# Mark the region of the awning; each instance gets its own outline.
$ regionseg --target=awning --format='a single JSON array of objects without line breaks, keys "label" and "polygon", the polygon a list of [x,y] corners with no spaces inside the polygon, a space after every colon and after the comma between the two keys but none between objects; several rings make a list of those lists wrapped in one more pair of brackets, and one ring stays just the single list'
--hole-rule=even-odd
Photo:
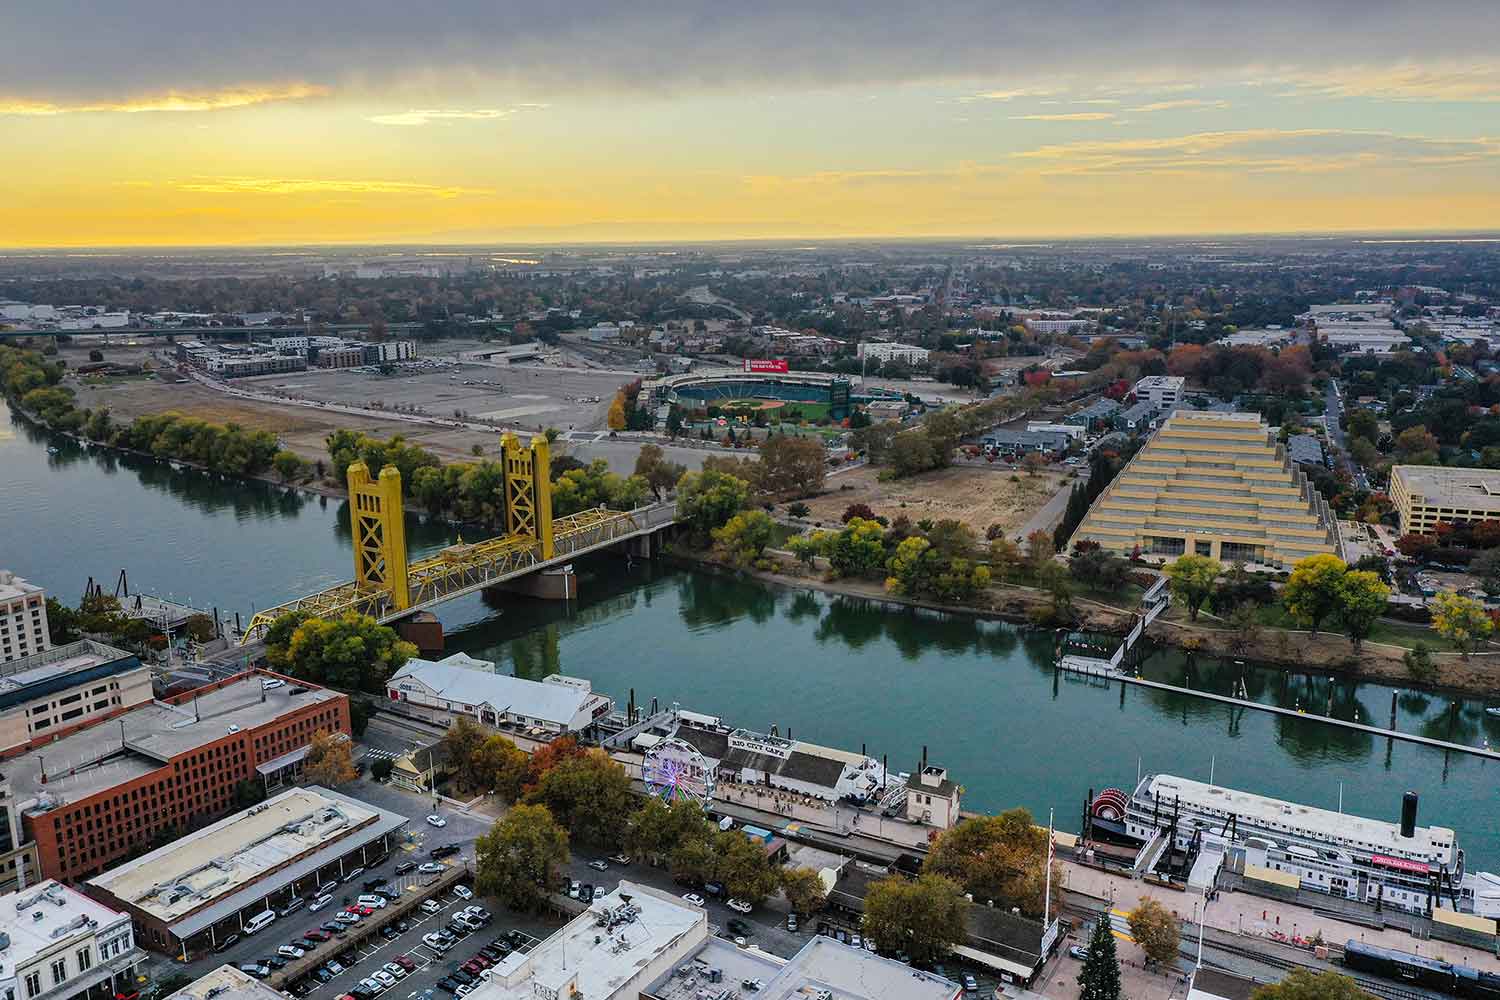
[{"label": "awning", "polygon": [[1034,973],[1035,969],[965,945],[954,945],[950,948],[953,953],[996,971],[1005,972],[1028,981]]},{"label": "awning", "polygon": [[256,771],[263,776],[271,775],[301,762],[305,759],[310,750],[310,744],[301,748],[279,756],[257,766]]}]

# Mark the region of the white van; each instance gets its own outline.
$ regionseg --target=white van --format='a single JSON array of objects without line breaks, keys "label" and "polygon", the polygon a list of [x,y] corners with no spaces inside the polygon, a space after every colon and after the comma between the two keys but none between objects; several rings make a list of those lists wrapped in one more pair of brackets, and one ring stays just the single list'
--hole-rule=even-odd
[{"label": "white van", "polygon": [[244,924],[244,933],[249,934],[253,934],[264,928],[273,922],[276,918],[276,914],[270,910],[265,910],[253,917]]},{"label": "white van", "polygon": [[376,909],[384,908],[388,905],[388,901],[383,897],[371,894],[367,894],[358,896],[356,902],[360,905]]}]

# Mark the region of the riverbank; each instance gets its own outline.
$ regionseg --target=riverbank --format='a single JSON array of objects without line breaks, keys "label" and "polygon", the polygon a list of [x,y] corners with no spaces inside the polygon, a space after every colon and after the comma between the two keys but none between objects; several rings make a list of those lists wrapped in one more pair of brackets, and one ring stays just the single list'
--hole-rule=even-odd
[{"label": "riverbank", "polygon": [[[1423,683],[1413,678],[1404,661],[1405,647],[1366,641],[1357,655],[1344,635],[1263,628],[1249,635],[1202,622],[1177,621],[1165,615],[1150,626],[1145,635],[1156,644],[1227,659],[1244,660],[1295,671],[1311,670],[1334,675],[1381,681],[1394,686],[1443,693],[1489,696],[1500,690],[1500,653],[1475,653],[1466,659],[1454,652],[1430,652],[1435,677]],[[973,605],[954,605],[890,594],[880,582],[842,578],[830,579],[809,570],[789,554],[770,550],[766,553],[779,563],[781,571],[729,568],[710,559],[707,552],[676,548],[669,557],[686,568],[750,579],[773,585],[850,596],[896,606],[1033,626],[1038,614],[1051,609],[1052,597],[1044,591],[1015,584],[994,584],[979,594]],[[1122,608],[1089,598],[1073,598],[1074,616],[1070,628],[1121,637],[1135,624],[1136,607]]]}]

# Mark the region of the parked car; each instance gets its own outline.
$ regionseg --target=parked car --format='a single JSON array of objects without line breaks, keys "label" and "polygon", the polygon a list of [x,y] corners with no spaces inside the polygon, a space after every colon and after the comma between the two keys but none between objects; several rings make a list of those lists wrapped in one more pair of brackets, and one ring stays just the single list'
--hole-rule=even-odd
[{"label": "parked car", "polygon": [[423,943],[429,947],[442,952],[447,950],[449,946],[444,940],[440,938],[434,933],[428,933],[422,937]]},{"label": "parked car", "polygon": [[217,953],[222,953],[238,942],[240,938],[238,934],[230,934],[213,949]]},{"label": "parked car", "polygon": [[786,928],[789,932],[796,933],[798,930],[798,918],[797,913],[793,912],[788,914],[786,921]]},{"label": "parked car", "polygon": [[750,914],[753,910],[753,905],[743,900],[731,898],[726,904],[730,909],[738,913],[745,914]]},{"label": "parked car", "polygon": [[326,942],[330,940],[332,936],[328,931],[321,929],[313,929],[305,933],[304,937],[318,943]]},{"label": "parked car", "polygon": [[587,867],[594,870],[602,872],[608,870],[608,865],[605,861],[597,859],[589,862]]},{"label": "parked car", "polygon": [[474,905],[466,908],[464,912],[471,914],[482,922],[487,924],[491,921],[492,917],[490,913],[481,906]]},{"label": "parked car", "polygon": [[632,859],[628,856],[622,854],[618,854],[614,856],[611,856],[608,860],[616,864],[627,866],[632,863]]},{"label": "parked car", "polygon": [[460,884],[453,887],[454,895],[463,900],[467,901],[473,899],[473,892],[466,886]]},{"label": "parked car", "polygon": [[437,814],[431,814],[426,817],[426,821],[428,825],[438,828],[446,827],[447,823],[446,819]]},{"label": "parked car", "polygon": [[403,876],[417,869],[418,863],[408,861],[397,865],[394,870],[395,876]]},{"label": "parked car", "polygon": [[460,853],[462,849],[461,845],[451,843],[432,848],[429,852],[430,856],[437,860]]},{"label": "parked car", "polygon": [[714,881],[704,882],[703,891],[710,896],[717,898],[725,895],[725,887],[720,883]]},{"label": "parked car", "polygon": [[583,883],[580,888],[579,897],[580,901],[587,903],[592,901],[594,897],[592,884],[587,883]]},{"label": "parked car", "polygon": [[387,925],[380,930],[380,935],[388,941],[393,941],[399,938],[399,933],[393,926]]},{"label": "parked car", "polygon": [[384,908],[388,905],[389,901],[382,896],[372,893],[358,896],[356,901],[360,906],[370,908],[372,911]]},{"label": "parked car", "polygon": [[387,972],[382,968],[371,973],[371,978],[388,988],[396,985],[396,977]]},{"label": "parked car", "polygon": [[977,992],[979,988],[976,978],[971,974],[965,974],[963,977],[963,985],[965,992]]},{"label": "parked car", "polygon": [[400,887],[383,887],[375,890],[373,894],[392,902],[398,899],[402,893]]},{"label": "parked car", "polygon": [[476,981],[477,977],[466,971],[461,968],[451,971],[450,976],[458,982],[466,985],[471,984]]},{"label": "parked car", "polygon": [[323,967],[327,969],[331,975],[335,976],[340,974],[345,971],[345,966],[337,960],[330,960],[325,963]]},{"label": "parked car", "polygon": [[342,935],[348,929],[334,918],[319,925],[320,929],[336,936]]},{"label": "parked car", "polygon": [[726,926],[730,933],[737,936],[742,936],[750,933],[750,927],[743,921],[737,918],[732,918],[727,921]]},{"label": "parked car", "polygon": [[434,862],[428,862],[421,865],[418,871],[422,874],[440,874],[447,870],[445,866]]},{"label": "parked car", "polygon": [[455,993],[460,984],[455,980],[450,977],[446,976],[436,981],[435,987],[450,993]]},{"label": "parked car", "polygon": [[704,897],[696,893],[686,893],[681,897],[686,901],[693,905],[703,908],[706,904]]},{"label": "parked car", "polygon": [[442,907],[437,901],[430,899],[424,901],[420,904],[420,908],[424,913],[433,914],[439,912]]},{"label": "parked car", "polygon": [[347,911],[341,911],[333,918],[341,924],[350,925],[358,923],[362,918],[359,913]]},{"label": "parked car", "polygon": [[288,966],[288,960],[278,955],[274,955],[263,959],[262,964],[268,965],[273,969],[279,970]]},{"label": "parked car", "polygon": [[395,979],[403,979],[408,974],[408,970],[399,964],[393,961],[386,964],[382,967],[384,971]]},{"label": "parked car", "polygon": [[1079,961],[1086,961],[1089,955],[1087,948],[1075,945],[1069,947],[1068,952],[1069,956]]},{"label": "parked car", "polygon": [[355,880],[365,873],[365,868],[360,867],[351,871],[344,876],[341,881],[346,884]]},{"label": "parked car", "polygon": [[291,959],[299,959],[304,957],[305,953],[304,949],[291,945],[284,945],[277,948],[277,953],[282,956]]},{"label": "parked car", "polygon": [[365,892],[371,892],[389,883],[389,879],[385,877],[379,877],[367,880],[363,884]]}]

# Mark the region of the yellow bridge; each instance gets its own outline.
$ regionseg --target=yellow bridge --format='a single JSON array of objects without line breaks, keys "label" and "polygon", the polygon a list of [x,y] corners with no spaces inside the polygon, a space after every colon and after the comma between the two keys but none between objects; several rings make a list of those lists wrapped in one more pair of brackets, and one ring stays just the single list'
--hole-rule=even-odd
[{"label": "yellow bridge", "polygon": [[631,538],[649,534],[675,520],[671,504],[656,504],[623,513],[599,507],[556,519],[552,517],[549,445],[545,437],[537,435],[526,448],[512,433],[501,437],[507,533],[479,543],[450,545],[433,556],[408,564],[406,551],[400,472],[388,465],[373,479],[363,461],[350,465],[347,472],[354,551],[354,580],[256,613],[240,637],[241,646],[260,639],[275,619],[292,612],[327,618],[354,611],[386,622]]}]

